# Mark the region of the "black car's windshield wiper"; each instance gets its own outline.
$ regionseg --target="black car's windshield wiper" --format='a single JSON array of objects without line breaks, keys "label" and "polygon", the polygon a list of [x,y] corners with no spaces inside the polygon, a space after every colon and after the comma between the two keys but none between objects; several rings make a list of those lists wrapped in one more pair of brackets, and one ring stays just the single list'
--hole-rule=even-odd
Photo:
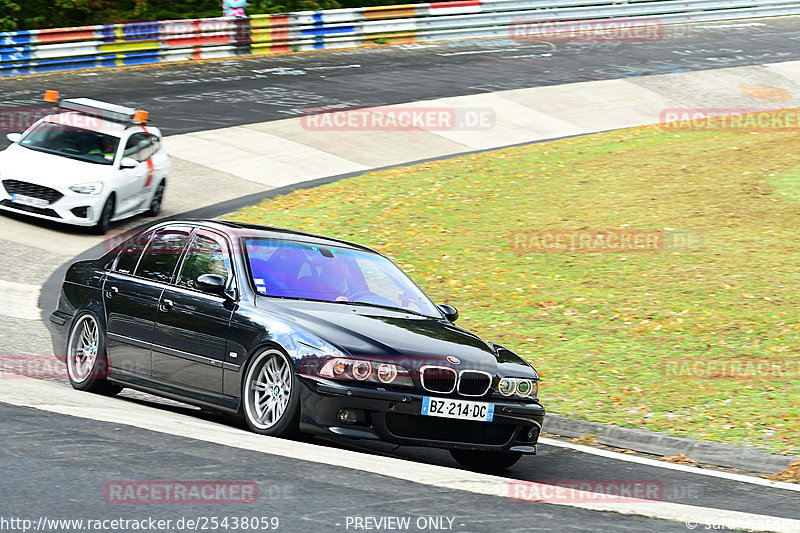
[{"label": "black car's windshield wiper", "polygon": [[331,301],[330,303],[340,304],[355,305],[360,305],[378,308],[387,309],[400,312],[407,313],[428,318],[434,318],[419,312],[411,310],[405,308],[401,308],[392,306],[360,301],[347,301],[339,300],[337,301]]}]

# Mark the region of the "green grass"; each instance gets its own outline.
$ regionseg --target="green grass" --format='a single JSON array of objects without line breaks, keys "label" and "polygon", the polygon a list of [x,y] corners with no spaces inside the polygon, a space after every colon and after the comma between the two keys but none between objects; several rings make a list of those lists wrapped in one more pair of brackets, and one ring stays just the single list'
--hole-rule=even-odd
[{"label": "green grass", "polygon": [[[676,435],[750,445],[785,453],[800,453],[800,158],[800,137],[794,132],[663,131],[653,126],[503,150],[368,174],[270,200],[228,216],[233,219],[294,228],[355,241],[378,249],[396,261],[435,301],[454,304],[462,311],[459,324],[526,357],[542,374],[541,397],[547,409],[572,417],[669,432]],[[702,238],[702,246],[691,250],[618,253],[517,253],[510,244],[509,232],[533,230],[598,230],[623,228],[683,232]],[[738,365],[735,377],[713,371],[709,363]],[[766,372],[764,366],[742,366],[748,363],[774,364],[789,371]]]}]

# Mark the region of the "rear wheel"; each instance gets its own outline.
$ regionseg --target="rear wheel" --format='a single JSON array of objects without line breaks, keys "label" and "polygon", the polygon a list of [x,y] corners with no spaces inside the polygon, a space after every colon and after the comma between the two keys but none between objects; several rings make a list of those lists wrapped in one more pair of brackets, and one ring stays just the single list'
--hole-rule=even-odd
[{"label": "rear wheel", "polygon": [[283,352],[275,348],[268,348],[254,356],[246,374],[243,384],[242,397],[243,404],[242,408],[244,418],[249,428],[256,433],[272,436],[287,437],[297,436],[300,411],[298,385],[291,361]]},{"label": "rear wheel", "polygon": [[76,390],[112,395],[117,394],[122,388],[107,381],[108,364],[105,349],[104,336],[100,328],[99,321],[93,313],[87,311],[77,317],[72,327],[68,338],[66,360],[68,376],[71,384]]},{"label": "rear wheel", "polygon": [[112,195],[106,200],[97,223],[93,228],[93,233],[101,235],[105,235],[108,231],[114,211],[114,199]]},{"label": "rear wheel", "polygon": [[144,214],[149,217],[154,217],[159,215],[161,209],[165,187],[164,181],[161,181],[155,191],[148,210]]},{"label": "rear wheel", "polygon": [[503,470],[508,468],[515,464],[523,455],[518,452],[505,452],[483,451],[453,449],[449,452],[459,464],[468,469],[480,472],[494,472]]}]

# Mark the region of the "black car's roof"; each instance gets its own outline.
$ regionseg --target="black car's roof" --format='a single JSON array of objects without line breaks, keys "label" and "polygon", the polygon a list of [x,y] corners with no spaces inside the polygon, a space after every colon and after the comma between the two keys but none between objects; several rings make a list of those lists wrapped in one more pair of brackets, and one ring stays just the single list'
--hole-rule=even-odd
[{"label": "black car's roof", "polygon": [[175,224],[184,223],[196,225],[202,225],[220,230],[238,237],[260,237],[286,240],[289,237],[302,237],[304,241],[310,241],[314,244],[343,245],[373,253],[379,253],[368,247],[347,241],[291,229],[225,220],[197,219],[171,219],[168,224]]}]

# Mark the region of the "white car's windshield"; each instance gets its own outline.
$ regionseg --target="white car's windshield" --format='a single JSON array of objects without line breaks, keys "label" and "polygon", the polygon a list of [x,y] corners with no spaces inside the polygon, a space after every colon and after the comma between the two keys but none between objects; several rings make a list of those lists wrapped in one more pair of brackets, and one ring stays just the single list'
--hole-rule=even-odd
[{"label": "white car's windshield", "polygon": [[360,303],[373,306],[397,309],[427,316],[439,318],[441,314],[430,300],[402,271],[386,258],[375,253],[344,247],[315,245],[298,242],[250,238],[245,243],[254,285],[259,293],[269,296],[327,301],[347,304]]},{"label": "white car's windshield", "polygon": [[78,128],[71,126],[43,121],[35,126],[25,134],[20,143],[24,147],[40,151],[98,164],[109,165],[113,163],[119,142],[119,138],[110,135],[95,131]]}]

